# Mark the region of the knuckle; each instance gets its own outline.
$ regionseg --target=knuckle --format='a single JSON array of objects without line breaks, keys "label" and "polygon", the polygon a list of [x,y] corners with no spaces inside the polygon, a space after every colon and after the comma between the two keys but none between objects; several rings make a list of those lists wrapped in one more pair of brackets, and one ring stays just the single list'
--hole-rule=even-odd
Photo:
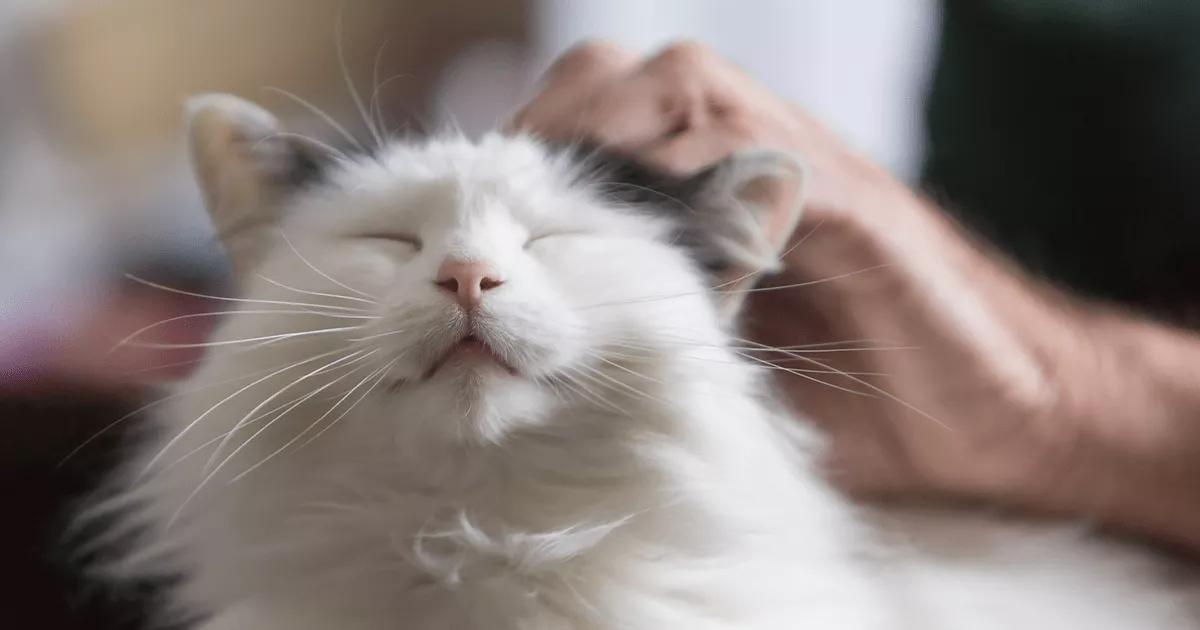
[{"label": "knuckle", "polygon": [[618,64],[622,60],[626,58],[629,54],[625,49],[615,43],[604,40],[589,40],[575,46],[562,55],[560,59],[560,64],[577,68],[584,68],[605,67]]},{"label": "knuckle", "polygon": [[657,59],[666,65],[690,67],[704,64],[714,55],[713,51],[707,46],[695,40],[682,40],[670,44],[657,55]]},{"label": "knuckle", "polygon": [[722,122],[735,136],[750,139],[755,139],[759,133],[759,129],[758,120],[743,108],[738,106],[724,106],[720,111],[719,116]]}]

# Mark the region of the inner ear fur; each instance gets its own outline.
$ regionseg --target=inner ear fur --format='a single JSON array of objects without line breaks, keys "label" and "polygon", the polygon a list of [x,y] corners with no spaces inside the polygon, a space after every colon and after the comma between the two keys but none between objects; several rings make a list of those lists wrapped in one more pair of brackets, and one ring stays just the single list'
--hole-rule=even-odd
[{"label": "inner ear fur", "polygon": [[719,303],[723,314],[730,319],[736,316],[745,300],[745,290],[753,287],[762,275],[778,271],[782,266],[781,256],[802,216],[807,171],[798,156],[784,151],[762,150],[736,154],[714,167],[697,198],[700,222],[710,241],[726,262],[716,277]]},{"label": "inner ear fur", "polygon": [[256,262],[264,235],[263,230],[278,223],[289,195],[319,178],[329,154],[318,143],[287,132],[274,115],[251,102],[226,94],[208,94],[192,98],[187,105],[188,137],[193,168],[215,229],[236,271],[242,274]]}]

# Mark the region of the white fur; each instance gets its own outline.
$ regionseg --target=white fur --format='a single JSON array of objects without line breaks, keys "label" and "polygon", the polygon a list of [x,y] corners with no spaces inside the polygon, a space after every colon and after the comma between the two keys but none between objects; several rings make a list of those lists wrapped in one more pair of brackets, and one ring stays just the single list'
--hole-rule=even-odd
[{"label": "white fur", "polygon": [[[572,182],[572,167],[527,140],[489,136],[476,144],[460,139],[394,145],[378,159],[342,164],[330,183],[294,200],[278,230],[264,231],[257,269],[242,278],[244,299],[321,304],[321,308],[246,301],[213,338],[217,343],[326,328],[355,329],[212,347],[204,366],[180,387],[114,504],[138,539],[117,569],[134,574],[181,574],[172,612],[202,618],[205,630],[432,629],[444,630],[917,628],[1185,628],[1188,594],[1167,589],[1149,557],[1066,534],[972,523],[951,555],[920,542],[884,550],[872,528],[810,468],[811,455],[779,427],[794,421],[774,411],[757,370],[730,351],[704,280],[654,220],[607,205]],[[439,263],[449,254],[488,261],[503,272],[505,283],[486,295],[477,333],[520,373],[453,364],[423,381],[429,362],[461,335],[467,320],[432,281]],[[423,248],[361,234],[417,235]],[[256,415],[297,400],[282,417]],[[273,369],[325,355],[269,377]],[[938,532],[924,520],[915,531]]]}]

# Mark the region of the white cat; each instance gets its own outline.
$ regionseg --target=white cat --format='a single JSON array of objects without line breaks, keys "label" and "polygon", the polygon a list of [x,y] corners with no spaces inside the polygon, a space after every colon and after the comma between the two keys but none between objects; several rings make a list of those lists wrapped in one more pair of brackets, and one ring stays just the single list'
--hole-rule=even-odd
[{"label": "white cat", "polygon": [[1180,628],[1196,622],[1192,586],[1166,582],[1166,565],[1143,553],[1090,539],[1083,533],[958,515],[895,517],[893,526],[915,526],[912,538],[886,537],[813,471],[808,429],[773,406],[760,369],[730,348],[727,333],[740,293],[779,253],[757,228],[756,183],[798,187],[802,173],[787,156],[767,153],[735,157],[705,176],[685,225],[609,199],[570,154],[551,152],[531,139],[490,135],[477,142],[456,138],[387,145],[374,157],[349,158],[282,131],[270,114],[230,96],[207,96],[191,106],[193,154],[206,198],[239,274],[241,293],[197,373],[180,385],[106,510],[121,513],[113,537],[133,538],[113,567],[118,574],[179,577],[167,614],[207,630],[314,630],[803,629]]}]

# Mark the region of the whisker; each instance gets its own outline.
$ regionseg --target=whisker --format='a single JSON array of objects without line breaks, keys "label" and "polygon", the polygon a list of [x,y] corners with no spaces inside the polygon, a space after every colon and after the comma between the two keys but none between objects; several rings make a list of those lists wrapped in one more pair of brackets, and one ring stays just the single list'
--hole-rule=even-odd
[{"label": "whisker", "polygon": [[331,145],[317,139],[300,133],[281,131],[276,131],[266,138],[256,142],[256,146],[261,143],[273,138],[291,139],[298,140],[321,149],[330,155],[331,157],[344,163],[354,162],[349,155]]},{"label": "whisker", "polygon": [[386,379],[387,373],[401,358],[397,357],[383,367],[376,371],[379,377],[363,393],[360,397],[336,418],[302,444],[299,448],[303,448],[317,439],[324,433],[329,430],[347,415],[365,399],[381,383]]},{"label": "whisker", "polygon": [[823,226],[825,219],[821,218],[815,226],[793,244],[777,256],[778,260],[783,260],[818,231]]},{"label": "whisker", "polygon": [[628,373],[632,375],[655,383],[662,384],[661,380],[651,377],[628,368],[610,360],[598,354],[591,353],[591,356],[605,363]]},{"label": "whisker", "polygon": [[[167,370],[168,367],[176,367],[190,365],[202,364],[210,358],[210,354],[206,353],[196,359],[192,359],[185,361],[176,361],[165,364],[141,368],[125,373],[125,376],[134,376],[134,374],[141,374],[147,372],[153,372],[159,370]],[[221,356],[231,356],[237,354],[244,354],[268,346],[274,346],[277,342],[289,340],[280,340],[276,339],[252,344],[253,345],[245,348],[238,348],[221,353]],[[355,340],[347,340],[352,342]]]},{"label": "whisker", "polygon": [[708,289],[655,296],[649,296],[620,301],[604,302],[581,306],[576,308],[582,309],[593,308],[603,306],[617,306],[658,301],[703,294],[711,292],[722,294],[737,294],[774,291],[798,288],[826,283],[842,279],[882,268],[889,265],[881,264],[825,278],[792,284],[731,290],[714,290]]},{"label": "whisker", "polygon": [[[840,371],[794,368],[775,365],[787,361],[798,361],[799,359],[788,358],[776,360],[769,360],[769,364],[760,368],[782,370],[793,370],[806,373],[817,374],[851,374],[861,376],[876,376],[885,377],[890,375],[882,372]],[[727,360],[710,357],[701,357],[689,355],[680,355],[674,358],[695,361],[700,361],[728,365],[736,365],[744,363],[735,357]],[[616,353],[605,350],[606,355],[628,360],[646,362],[653,360],[652,355],[632,355]],[[625,369],[620,364],[612,363],[614,367]],[[601,356],[591,355],[598,359],[605,360]],[[662,380],[652,379],[661,384]],[[635,372],[630,372],[636,375],[643,376]]]},{"label": "whisker", "polygon": [[883,396],[928,419],[943,428],[950,431],[954,431],[954,429],[937,418],[930,414],[882,388],[860,378],[837,369],[827,364],[806,356],[792,354],[791,356],[802,361],[827,369],[836,371],[843,376],[872,390]]},{"label": "whisker", "polygon": [[671,203],[676,204],[693,214],[697,213],[696,209],[682,200],[676,197],[655,189],[645,186],[628,182],[610,181],[598,182],[597,186],[602,187],[613,187],[628,188],[644,192],[666,199]]},{"label": "whisker", "polygon": [[285,301],[227,297],[204,294],[175,288],[157,283],[126,273],[125,277],[131,280],[150,287],[168,292],[187,296],[226,302],[257,304],[266,304],[290,306],[363,313],[368,311],[354,307]]},{"label": "whisker", "polygon": [[208,356],[202,356],[198,358],[161,364],[129,371],[124,373],[125,376],[133,376],[150,372],[188,365],[193,365],[201,363],[207,360]]},{"label": "whisker", "polygon": [[[297,407],[347,376],[358,370],[356,369],[321,387],[307,394],[297,401],[289,405],[281,412],[257,430],[244,441],[224,460],[217,467],[214,471],[220,468],[235,456],[252,441]],[[252,470],[267,461],[264,459],[247,470],[231,479],[228,483],[233,483]],[[237,430],[240,427],[235,427],[230,433]],[[221,449],[219,445],[217,451],[219,453]],[[328,412],[320,417],[325,417]],[[344,397],[340,400],[344,400],[345,396]]]},{"label": "whisker", "polygon": [[790,371],[797,371],[810,374],[825,374],[848,375],[876,377],[889,377],[890,374],[885,372],[865,371],[854,371],[834,369],[820,370],[822,369],[799,368],[789,367],[782,365],[785,363],[798,362],[802,359],[794,358],[786,358],[788,359],[767,360],[768,365],[762,366],[763,368]]},{"label": "whisker", "polygon": [[[207,485],[233,457],[235,457],[238,451],[248,443],[248,441],[243,443],[203,478],[179,506],[168,521],[166,526],[169,528],[177,521],[179,517],[190,503]],[[366,397],[374,387],[380,383],[386,375],[386,370],[393,364],[389,364],[376,372],[382,372],[381,377],[358,399],[354,405],[347,409],[343,416]]]},{"label": "whisker", "polygon": [[143,342],[129,343],[128,345],[135,347],[157,349],[176,349],[217,347],[264,341],[273,341],[320,334],[327,334],[360,329],[362,326],[346,326],[332,328],[284,333],[259,337],[209,342],[181,343],[153,343]]},{"label": "whisker", "polygon": [[221,453],[232,438],[232,434],[240,428],[253,416],[270,402],[293,387],[340,364],[356,362],[365,359],[379,350],[370,351],[360,350],[347,355],[343,356],[313,370],[282,387],[273,394],[260,402],[239,420],[235,424],[233,428],[215,450],[203,468],[203,472],[208,473]]},{"label": "whisker", "polygon": [[894,346],[892,347],[841,348],[824,348],[808,349],[802,348],[792,349],[787,347],[765,348],[761,348],[761,350],[771,352],[778,352],[785,351],[803,354],[819,354],[853,352],[880,351],[895,351],[918,350],[921,348],[914,346]]},{"label": "whisker", "polygon": [[[192,394],[217,386],[251,378],[268,371],[275,369],[280,366],[274,366],[236,377],[203,383],[203,385],[171,393],[144,404],[109,423],[77,446],[58,463],[56,467],[61,467],[85,448],[106,433],[122,423],[152,408],[179,397]],[[197,361],[181,362],[182,363],[193,363]]]},{"label": "whisker", "polygon": [[781,353],[793,357],[804,354],[816,354],[850,352],[877,351],[896,351],[921,350],[919,346],[888,346],[880,345],[857,348],[839,348],[829,347],[837,344],[856,343],[883,343],[870,340],[850,340],[839,342],[828,342],[790,346],[773,346],[738,336],[730,336],[732,340],[746,345],[731,345],[730,347],[747,350],[766,352]]},{"label": "whisker", "polygon": [[[586,365],[579,365],[581,369],[592,374],[596,378],[600,378],[633,394],[649,400],[665,404],[669,404],[668,402],[612,377],[600,370]],[[596,384],[603,385],[602,381]]]},{"label": "whisker", "polygon": [[[397,134],[399,127],[395,129],[389,128],[385,119],[381,97],[383,89],[395,81],[406,78],[412,78],[412,75],[405,73],[398,73],[388,77],[381,82],[376,84],[372,94],[372,99],[376,104],[376,109],[377,121],[385,137],[393,137]],[[428,126],[418,121],[418,126]],[[411,112],[406,112],[407,115],[411,115]]]},{"label": "whisker", "polygon": [[875,397],[868,393],[841,386],[819,379],[801,371],[780,366],[775,365],[767,361],[748,354],[738,353],[741,356],[755,362],[763,365],[772,369],[778,369],[813,382],[855,395],[867,397]]},{"label": "whisker", "polygon": [[260,273],[258,277],[271,284],[284,289],[304,294],[354,301],[377,306],[377,302],[362,298],[329,293],[319,292],[301,289],[273,280]]},{"label": "whisker", "polygon": [[[809,353],[848,352],[918,350],[919,346],[873,346],[857,348],[830,348],[829,346],[854,343],[884,343],[875,340],[865,339],[824,342],[786,346],[771,346],[737,336],[730,336],[730,340],[741,343],[714,343],[682,336],[667,334],[659,338],[670,341],[698,347],[739,349],[760,352],[791,352],[804,354]],[[621,347],[658,352],[662,349],[644,343],[634,344],[629,342],[641,341],[637,339],[617,339],[605,343]]]},{"label": "whisker", "polygon": [[[354,393],[360,387],[374,377],[378,371],[384,371],[388,368],[381,368],[362,379],[352,388],[342,396],[325,412],[300,432],[274,451],[244,471],[232,478],[229,482],[231,484],[236,482],[248,475],[284,451],[314,428]],[[252,435],[247,441],[254,439]]]},{"label": "whisker", "polygon": [[321,119],[341,135],[349,142],[361,151],[367,152],[366,147],[342,125],[337,122],[334,118],[312,103],[289,91],[284,89],[272,86],[266,86],[262,89],[285,97],[293,101]]},{"label": "whisker", "polygon": [[587,384],[575,378],[570,378],[572,374],[578,377],[583,375],[573,368],[569,368],[561,374],[558,382],[572,392],[578,397],[583,399],[598,407],[606,407],[623,415],[627,414],[626,410],[593,391]]},{"label": "whisker", "polygon": [[[740,276],[713,286],[708,289],[714,291],[729,286],[734,285],[753,276],[763,273],[762,269],[748,271]],[[778,256],[779,259],[783,259],[801,244],[819,228],[820,224],[790,247]],[[694,214],[695,210],[677,198],[667,195],[663,195],[672,201],[681,204]],[[616,183],[620,185],[635,187],[646,191],[658,194],[663,194],[648,188],[631,184]]]},{"label": "whisker", "polygon": [[[619,380],[610,377],[598,371],[594,374],[581,374],[604,391],[609,392],[617,398],[631,401],[642,400],[651,401],[667,407],[673,406],[673,402],[643,392]],[[629,416],[627,411],[623,414]]]},{"label": "whisker", "polygon": [[288,365],[274,371],[237,390],[216,403],[193,420],[167,442],[165,446],[148,462],[139,476],[143,477],[156,467],[161,458],[206,417],[222,405],[251,388],[283,372],[344,351],[346,349],[339,349],[322,353]]},{"label": "whisker", "polygon": [[555,397],[560,404],[566,404],[566,400],[563,396],[556,383],[552,377],[540,376],[532,376],[534,381],[546,387]]},{"label": "whisker", "polygon": [[291,251],[308,267],[317,274],[335,284],[355,294],[368,299],[374,303],[378,303],[378,298],[349,286],[333,278],[320,270],[303,256],[290,240],[284,232],[280,229],[280,235]]},{"label": "whisker", "polygon": [[754,271],[749,271],[738,277],[716,285],[715,285],[709,289],[714,291],[725,287],[730,286],[763,272],[760,270],[752,270]]},{"label": "whisker", "polygon": [[[885,373],[875,372],[849,372],[826,366],[825,370],[807,370],[777,365],[772,361],[749,355],[745,352],[773,352],[788,356],[790,360],[811,362],[811,359],[796,356],[805,352],[802,345],[799,350],[791,350],[781,347],[774,347],[733,336],[734,341],[741,341],[750,345],[706,343],[702,341],[664,334],[663,339],[674,342],[701,348],[724,349],[760,364],[764,367],[793,373],[850,375],[863,376],[889,376]],[[634,360],[645,359],[662,350],[650,346],[627,344],[609,340],[606,344],[638,350],[645,350],[650,354],[642,356],[624,355]],[[717,358],[686,356],[690,360],[701,360],[718,363],[736,363],[736,361],[723,361]],[[874,348],[863,348],[859,349],[832,349],[816,351],[842,350],[849,351],[853,350],[864,351]],[[825,342],[820,345],[844,342]],[[866,396],[863,392],[854,392]],[[611,351],[605,351],[612,356]]]},{"label": "whisker", "polygon": [[326,313],[320,313],[309,310],[277,310],[237,310],[215,311],[187,314],[164,319],[145,326],[130,334],[117,343],[110,352],[126,344],[142,334],[157,327],[174,322],[187,320],[236,314],[240,315],[249,314],[310,314],[333,318],[350,319],[376,319],[372,316],[362,316]]},{"label": "whisker", "polygon": [[786,346],[775,346],[780,348],[791,349],[822,348],[839,345],[858,344],[883,344],[887,342],[867,338],[862,339],[856,339],[810,343]]},{"label": "whisker", "polygon": [[368,104],[368,113],[371,115],[377,130],[385,133],[387,129],[386,122],[383,118],[382,107],[379,102],[380,87],[379,72],[381,61],[384,53],[391,41],[390,38],[383,41],[376,53],[372,69],[372,92],[370,100]]},{"label": "whisker", "polygon": [[726,290],[718,291],[718,293],[736,294],[745,293],[763,292],[789,289],[810,286],[834,281],[876,270],[889,266],[889,264],[879,264],[849,272],[815,280],[789,284],[733,290]]},{"label": "whisker", "polygon": [[[653,359],[655,353],[649,352],[641,354],[632,354],[613,351],[607,347],[606,347],[600,351],[606,356],[622,359],[636,361],[640,361],[644,362]],[[635,350],[638,348],[632,348]]]},{"label": "whisker", "polygon": [[382,147],[384,143],[383,139],[369,116],[359,93],[349,72],[343,44],[345,13],[348,3],[343,3],[339,9],[335,21],[335,46],[340,70],[348,91],[358,112],[362,118],[366,127],[376,142],[376,147]]},{"label": "whisker", "polygon": [[351,342],[360,342],[374,339],[387,336],[404,333],[408,329],[399,329],[397,330],[393,330],[350,339]]},{"label": "whisker", "polygon": [[[325,389],[352,375],[359,370],[369,366],[361,365],[354,368],[318,389],[283,403],[254,417],[240,428],[244,428],[270,417],[278,412],[284,410],[280,415],[285,414],[315,396]],[[228,435],[239,429],[235,428],[220,434],[198,446],[166,466],[163,470],[168,470],[209,447],[221,441]]]}]

